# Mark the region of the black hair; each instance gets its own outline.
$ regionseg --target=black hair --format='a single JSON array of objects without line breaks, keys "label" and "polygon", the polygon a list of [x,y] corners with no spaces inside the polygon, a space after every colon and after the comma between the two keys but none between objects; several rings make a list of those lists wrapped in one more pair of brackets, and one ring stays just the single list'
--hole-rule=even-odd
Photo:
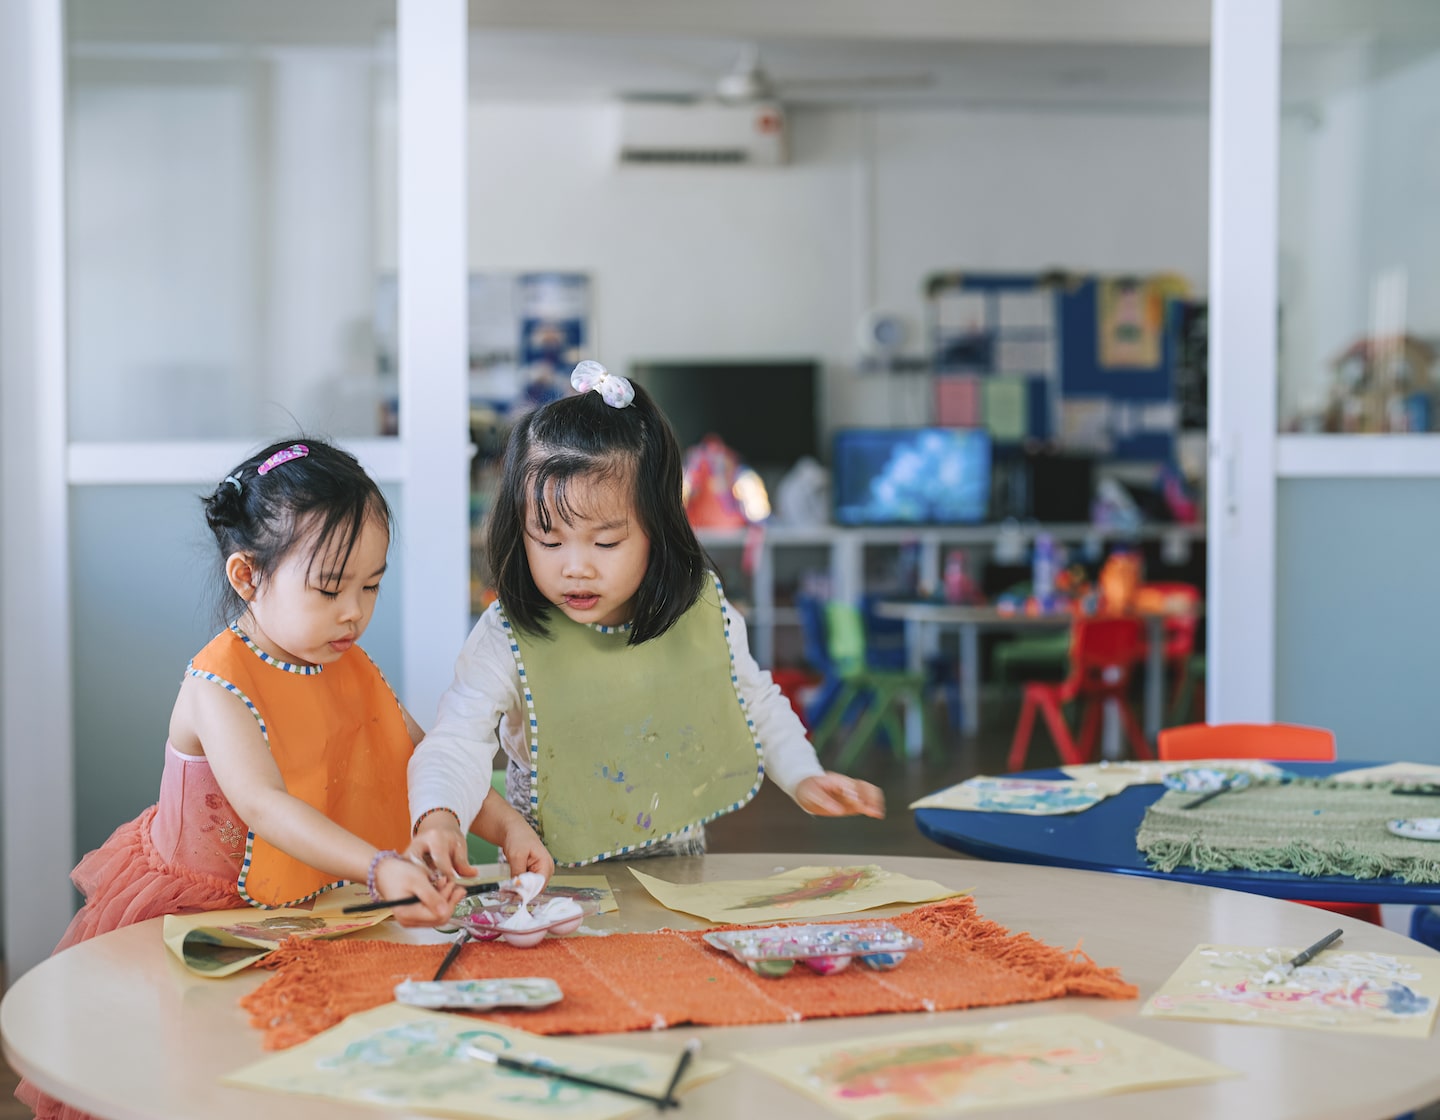
[{"label": "black hair", "polygon": [[577,513],[567,498],[567,484],[573,479],[614,479],[630,487],[636,514],[650,540],[649,562],[636,594],[629,641],[632,646],[662,635],[697,601],[706,581],[707,558],[685,515],[682,498],[682,460],[680,446],[670,424],[644,388],[632,381],[635,396],[629,407],[613,408],[595,390],[553,401],[525,415],[512,430],[507,443],[500,482],[486,526],[487,561],[493,585],[511,623],[522,630],[548,636],[546,618],[551,607],[534,582],[524,548],[526,509],[532,501],[539,525],[548,530],[555,516],[569,523]]},{"label": "black hair", "polygon": [[[380,489],[351,454],[315,438],[303,435],[262,448],[236,467],[209,495],[202,497],[206,520],[217,544],[220,561],[216,591],[216,618],[224,626],[242,616],[248,604],[231,588],[224,569],[229,556],[238,552],[247,555],[254,574],[261,580],[271,575],[302,540],[311,541],[309,564],[328,559],[325,574],[337,582],[366,523],[372,519],[393,531],[393,515]],[[278,463],[261,475],[258,469],[273,456],[299,444],[307,452]]]}]

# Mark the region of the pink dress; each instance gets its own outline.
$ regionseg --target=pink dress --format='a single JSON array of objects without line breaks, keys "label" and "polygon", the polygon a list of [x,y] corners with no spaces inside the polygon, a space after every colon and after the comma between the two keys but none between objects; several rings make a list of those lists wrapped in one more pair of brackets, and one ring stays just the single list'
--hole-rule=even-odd
[{"label": "pink dress", "polygon": [[[72,872],[72,881],[87,899],[57,946],[57,952],[102,933],[167,914],[246,907],[236,885],[248,830],[217,786],[206,757],[183,755],[167,743],[158,801],[133,820],[118,827],[101,848],[87,854]],[[22,1081],[14,1094],[43,1120],[93,1120],[86,1114],[42,1093],[29,1081]]]}]

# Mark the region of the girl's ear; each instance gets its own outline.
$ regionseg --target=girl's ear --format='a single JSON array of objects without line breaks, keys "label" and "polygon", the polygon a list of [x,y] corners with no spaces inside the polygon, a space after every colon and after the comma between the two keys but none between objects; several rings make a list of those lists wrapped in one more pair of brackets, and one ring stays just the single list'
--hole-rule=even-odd
[{"label": "girl's ear", "polygon": [[248,602],[252,600],[257,592],[259,580],[258,574],[254,569],[252,557],[245,553],[237,552],[232,554],[226,559],[225,572],[228,583],[237,595],[243,600]]}]

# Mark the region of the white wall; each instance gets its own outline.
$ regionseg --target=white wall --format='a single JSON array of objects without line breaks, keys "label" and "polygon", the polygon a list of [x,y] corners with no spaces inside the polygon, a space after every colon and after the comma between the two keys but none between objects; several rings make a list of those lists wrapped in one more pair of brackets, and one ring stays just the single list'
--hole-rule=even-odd
[{"label": "white wall", "polygon": [[[613,368],[655,357],[818,356],[828,365],[830,424],[924,421],[929,400],[923,379],[855,375],[857,318],[871,305],[904,314],[923,335],[923,279],[933,271],[959,269],[1036,270],[1054,266],[1103,271],[1177,271],[1205,290],[1207,260],[1207,123],[1203,114],[814,109],[791,112],[792,163],[778,168],[619,167],[614,159],[615,106],[600,104],[474,103],[471,110],[469,259],[472,269],[572,269],[590,272],[594,281],[595,354]],[[381,266],[393,266],[394,244],[381,239]],[[382,136],[380,163],[393,140]]]}]

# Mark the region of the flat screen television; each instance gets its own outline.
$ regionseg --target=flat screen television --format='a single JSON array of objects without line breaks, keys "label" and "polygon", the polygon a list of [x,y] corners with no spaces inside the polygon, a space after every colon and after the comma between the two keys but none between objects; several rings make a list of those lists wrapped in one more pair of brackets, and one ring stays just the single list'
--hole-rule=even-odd
[{"label": "flat screen television", "polygon": [[985,429],[895,428],[890,429],[841,429],[835,434],[832,461],[832,485],[836,522],[843,525],[951,525],[981,523],[987,518],[990,494],[991,441]]},{"label": "flat screen television", "polygon": [[673,425],[683,451],[700,442],[708,433],[718,436],[771,486],[803,456],[821,458],[816,401],[819,363],[811,360],[701,360],[693,361],[648,361],[631,364],[631,376],[650,393]]}]

